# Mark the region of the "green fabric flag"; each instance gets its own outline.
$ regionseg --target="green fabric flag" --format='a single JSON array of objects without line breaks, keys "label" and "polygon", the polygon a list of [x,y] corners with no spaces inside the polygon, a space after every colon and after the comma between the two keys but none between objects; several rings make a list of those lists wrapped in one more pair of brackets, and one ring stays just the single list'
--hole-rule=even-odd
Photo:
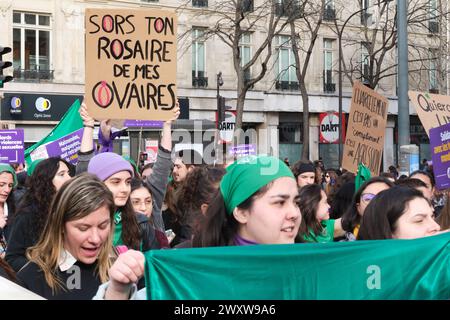
[{"label": "green fabric flag", "polygon": [[32,161],[30,155],[32,152],[42,145],[49,143],[64,137],[82,128],[83,128],[83,122],[80,115],[79,116],[80,101],[77,99],[68,110],[55,128],[44,138],[27,149],[25,151],[25,159],[27,167],[31,166]]},{"label": "green fabric flag", "polygon": [[362,184],[371,178],[371,174],[370,171],[364,164],[360,163],[358,166],[358,170],[357,174],[355,178],[355,193],[356,193]]},{"label": "green fabric flag", "polygon": [[161,250],[153,250],[145,252],[146,260],[145,274],[148,299],[155,300],[178,299],[225,300],[234,300],[247,299],[251,300],[332,299],[450,299],[450,232],[439,235],[411,240],[379,240],[365,241],[280,245],[260,245]]}]

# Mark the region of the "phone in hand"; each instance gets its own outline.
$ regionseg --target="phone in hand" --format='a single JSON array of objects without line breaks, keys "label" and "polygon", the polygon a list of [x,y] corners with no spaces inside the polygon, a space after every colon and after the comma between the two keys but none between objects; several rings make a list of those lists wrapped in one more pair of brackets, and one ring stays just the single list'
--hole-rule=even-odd
[{"label": "phone in hand", "polygon": [[169,243],[174,239],[176,235],[173,231],[172,229],[169,229],[165,231],[165,234],[169,242]]}]

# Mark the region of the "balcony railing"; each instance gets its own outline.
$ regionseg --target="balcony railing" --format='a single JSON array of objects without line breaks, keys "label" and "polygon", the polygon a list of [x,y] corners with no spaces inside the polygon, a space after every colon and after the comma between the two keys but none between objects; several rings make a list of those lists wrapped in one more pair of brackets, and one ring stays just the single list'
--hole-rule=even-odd
[{"label": "balcony railing", "polygon": [[326,7],[324,11],[323,18],[323,20],[328,21],[334,21],[336,18],[336,14],[335,9],[330,7]]},{"label": "balcony railing", "polygon": [[435,94],[439,94],[439,89],[437,88],[430,88],[429,91],[429,93]]},{"label": "balcony railing", "polygon": [[[244,70],[244,78],[245,84],[247,84],[251,78],[251,74],[250,70],[246,70],[245,72]],[[252,86],[254,85],[250,86],[250,89],[253,89],[254,86]]]},{"label": "balcony railing", "polygon": [[195,88],[206,88],[208,85],[208,79],[209,78],[205,77],[205,73],[202,71],[198,71],[196,74],[195,71],[192,71],[192,86]]},{"label": "balcony railing", "polygon": [[434,34],[439,33],[439,25],[438,21],[429,21],[428,26],[429,33],[433,33]]},{"label": "balcony railing", "polygon": [[301,18],[303,15],[303,7],[301,7],[297,1],[293,0],[284,0],[280,3],[276,3],[275,6],[275,15],[279,16],[288,17],[295,19]]},{"label": "balcony railing", "polygon": [[208,7],[208,0],[192,0],[192,6],[195,7]]},{"label": "balcony railing", "polygon": [[299,83],[295,81],[276,81],[276,82],[275,86],[277,90],[285,90],[298,91],[299,89]]},{"label": "balcony railing", "polygon": [[36,81],[38,82],[42,80],[50,81],[53,80],[54,76],[54,70],[44,70],[42,69],[38,70],[18,69],[14,69],[13,75],[15,80],[30,81]]},{"label": "balcony railing", "polygon": [[336,84],[332,83],[324,83],[324,92],[327,93],[334,93],[336,89]]},{"label": "balcony railing", "polygon": [[254,8],[253,4],[253,0],[244,0],[240,3],[242,3],[242,12],[244,13],[249,12],[253,12]]}]

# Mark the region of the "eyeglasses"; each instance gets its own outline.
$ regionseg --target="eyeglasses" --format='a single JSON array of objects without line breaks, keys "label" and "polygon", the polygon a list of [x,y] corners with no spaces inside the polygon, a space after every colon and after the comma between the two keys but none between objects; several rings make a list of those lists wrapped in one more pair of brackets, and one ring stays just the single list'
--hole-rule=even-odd
[{"label": "eyeglasses", "polygon": [[326,179],[327,178],[331,177],[329,175],[325,175]]},{"label": "eyeglasses", "polygon": [[364,193],[361,195],[361,199],[362,201],[367,203],[371,201],[376,195],[371,193]]}]

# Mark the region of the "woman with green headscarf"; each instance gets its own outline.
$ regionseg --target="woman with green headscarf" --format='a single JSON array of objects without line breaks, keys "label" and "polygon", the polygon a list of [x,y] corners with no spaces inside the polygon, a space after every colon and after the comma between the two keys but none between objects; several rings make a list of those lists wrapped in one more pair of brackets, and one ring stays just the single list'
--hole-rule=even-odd
[{"label": "woman with green headscarf", "polygon": [[[293,174],[284,162],[275,157],[263,156],[248,156],[236,161],[227,168],[227,172],[222,178],[219,191],[209,205],[204,218],[194,235],[192,243],[194,247],[227,246],[261,244],[293,244],[299,229],[301,217],[299,208],[297,204],[298,190],[296,181]],[[131,280],[123,274],[141,277],[144,269],[144,259],[141,253],[133,251],[129,256],[121,255],[111,269],[109,282],[100,286],[94,299],[107,299],[113,297],[117,299],[146,299],[145,288],[137,292]]]},{"label": "woman with green headscarf", "polygon": [[12,214],[15,208],[14,203],[14,198],[12,194],[13,189],[17,183],[15,171],[9,164],[0,163],[0,256],[3,257],[6,249],[6,245],[7,223],[8,215]]},{"label": "woman with green headscarf", "polygon": [[223,246],[259,244],[288,244],[293,243],[297,234],[301,220],[300,211],[296,203],[298,192],[296,181],[293,174],[284,162],[275,157],[265,156],[247,156],[237,161],[227,168],[227,172],[220,183],[220,190],[209,206],[201,226],[194,236],[193,247]]}]

